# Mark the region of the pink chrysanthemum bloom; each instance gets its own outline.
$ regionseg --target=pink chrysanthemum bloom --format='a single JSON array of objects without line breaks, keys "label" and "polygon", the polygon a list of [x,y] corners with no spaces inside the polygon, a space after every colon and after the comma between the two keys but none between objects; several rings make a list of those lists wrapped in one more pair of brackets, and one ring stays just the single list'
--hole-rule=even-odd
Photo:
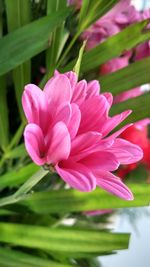
[{"label": "pink chrysanthemum bloom", "polygon": [[56,71],[54,77],[49,80],[45,86],[43,91],[38,87],[33,84],[26,85],[22,100],[24,110],[28,123],[24,131],[25,145],[28,152],[33,161],[39,165],[47,165],[54,169],[62,178],[70,186],[79,190],[87,192],[93,190],[98,186],[118,196],[127,200],[134,199],[131,192],[120,179],[110,172],[117,170],[120,164],[129,164],[138,161],[142,158],[142,151],[140,147],[118,137],[129,125],[124,127],[118,131],[108,136],[113,129],[118,125],[129,115],[131,111],[126,111],[113,117],[109,117],[108,113],[112,103],[112,95],[108,93],[100,94],[99,83],[95,80],[88,83],[84,80],[77,82],[77,75],[72,71],[61,75]]}]

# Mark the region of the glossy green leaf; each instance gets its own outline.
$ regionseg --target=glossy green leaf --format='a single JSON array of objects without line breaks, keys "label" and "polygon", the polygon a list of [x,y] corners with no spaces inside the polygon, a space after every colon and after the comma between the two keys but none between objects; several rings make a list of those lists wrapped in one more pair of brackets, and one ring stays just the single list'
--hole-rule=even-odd
[{"label": "glossy green leaf", "polygon": [[55,228],[36,226],[6,223],[0,223],[0,231],[1,233],[0,237],[0,241],[6,243],[11,243],[18,246],[31,248],[35,248],[44,250],[48,250],[52,252],[59,252],[65,254],[68,256],[73,254],[78,253],[82,256],[82,253],[96,253],[98,254],[104,252],[115,250],[124,249],[128,247],[129,238],[129,234],[112,233],[93,230],[89,229],[87,230],[83,230],[64,228],[63,229],[59,228],[55,229]]},{"label": "glossy green leaf", "polygon": [[30,208],[33,211],[37,213],[54,213],[58,212],[60,213],[85,211],[92,210],[102,209],[125,208],[143,206],[147,206],[150,201],[150,186],[147,184],[130,184],[129,186],[134,194],[135,199],[132,201],[126,201],[116,197],[98,188],[90,193],[84,193],[74,190],[64,190],[45,192],[35,193],[31,195],[25,200],[20,203]]},{"label": "glossy green leaf", "polygon": [[46,49],[49,45],[49,38],[50,34],[57,26],[61,24],[70,13],[71,9],[68,7],[60,11],[44,17],[33,22],[11,33],[10,33],[0,40],[0,75],[1,75],[13,69],[24,62]]},{"label": "glossy green leaf", "polygon": [[29,254],[19,251],[13,249],[5,248],[0,248],[0,266],[3,267],[51,267],[49,266],[56,267],[71,267],[72,265],[58,263],[54,262],[54,261],[39,257]]},{"label": "glossy green leaf", "polygon": [[129,122],[134,122],[143,119],[147,117],[150,117],[150,93],[147,93],[143,95],[129,100],[112,106],[111,111],[110,109],[110,114],[113,115],[121,112],[128,109],[132,109],[133,111],[131,114],[121,125],[127,124]]},{"label": "glossy green leaf", "polygon": [[[138,44],[147,40],[150,38],[150,31],[145,31],[146,26],[148,22],[147,20],[140,22],[132,25],[128,27],[114,36],[110,37],[105,41],[91,50],[87,52],[84,54],[81,66],[81,72],[85,73],[99,66],[112,58],[120,56],[123,51],[129,50],[134,47]],[[75,59],[65,67],[64,67],[63,71],[71,70],[75,63]]]},{"label": "glossy green leaf", "polygon": [[110,91],[115,95],[123,91],[134,88],[141,85],[148,83],[150,83],[150,76],[149,72],[150,68],[150,57],[148,57],[142,60],[138,61],[137,61],[133,63],[128,66],[110,74],[100,77],[99,79],[101,86],[102,90],[105,91],[107,90]]}]

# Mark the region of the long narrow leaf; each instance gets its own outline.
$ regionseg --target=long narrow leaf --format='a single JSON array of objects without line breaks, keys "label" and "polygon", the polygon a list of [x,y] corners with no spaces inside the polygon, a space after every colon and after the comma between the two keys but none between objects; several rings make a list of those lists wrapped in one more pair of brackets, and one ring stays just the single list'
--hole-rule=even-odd
[{"label": "long narrow leaf", "polygon": [[11,243],[18,246],[32,248],[37,248],[54,252],[61,252],[68,255],[74,253],[72,254],[78,253],[82,254],[83,253],[100,253],[115,250],[128,248],[129,234],[123,234],[103,232],[94,230],[83,230],[63,229],[57,228],[57,229],[45,227],[24,225],[3,223],[0,223],[0,231],[1,233],[0,238],[0,242]]},{"label": "long narrow leaf", "polygon": [[0,266],[3,267],[51,267],[49,266],[56,267],[71,267],[72,265],[57,263],[51,260],[50,260],[32,255],[25,253],[24,253],[20,251],[14,250],[7,248],[0,248]]},{"label": "long narrow leaf", "polygon": [[[30,8],[31,10],[30,4],[30,0],[16,0],[12,1],[8,0],[5,0],[7,17],[7,21],[8,31],[11,32],[29,23],[30,19]],[[21,102],[21,97],[23,89],[25,84],[30,83],[31,75],[31,62],[29,61],[22,64],[15,69],[13,71],[13,77],[17,102],[21,116],[23,117],[23,114]]]},{"label": "long narrow leaf", "polygon": [[150,83],[150,57],[148,57],[144,59],[143,60],[137,61],[133,63],[128,66],[110,74],[100,77],[99,79],[101,86],[102,90],[105,91],[107,90],[112,92],[115,95],[123,91],[134,88],[141,85],[148,83]]},{"label": "long narrow leaf", "polygon": [[[147,40],[150,38],[150,31],[145,31],[146,25],[148,24],[148,20],[146,20],[135,24],[128,27],[124,30],[113,36],[108,38],[108,39],[99,45],[84,54],[81,66],[81,72],[85,73],[95,68],[100,66],[100,65],[113,58],[122,55],[120,54],[126,50],[129,50],[138,44]],[[64,71],[71,70],[75,63],[75,60],[74,60],[66,66],[63,70]]]},{"label": "long narrow leaf", "polygon": [[21,203],[26,206],[32,210],[37,213],[45,213],[66,212],[75,212],[93,210],[101,209],[124,208],[143,206],[148,206],[150,199],[150,186],[146,184],[131,184],[130,187],[134,194],[135,199],[132,201],[126,201],[118,198],[100,189],[96,189],[96,190],[90,193],[83,193],[73,190],[66,190],[52,191],[48,192],[34,193]]},{"label": "long narrow leaf", "polygon": [[3,38],[0,42],[0,75],[1,75],[11,70],[44,50],[49,47],[49,38],[50,34],[57,26],[61,24],[64,20],[70,13],[71,9],[67,7],[67,8],[48,16],[46,16],[19,29],[9,34]]},{"label": "long narrow leaf", "polygon": [[147,117],[150,117],[150,93],[147,93],[143,95],[129,100],[112,106],[110,113],[112,115],[116,114],[128,109],[132,109],[133,111],[131,114],[121,125],[127,124],[129,122],[134,122],[143,119]]}]

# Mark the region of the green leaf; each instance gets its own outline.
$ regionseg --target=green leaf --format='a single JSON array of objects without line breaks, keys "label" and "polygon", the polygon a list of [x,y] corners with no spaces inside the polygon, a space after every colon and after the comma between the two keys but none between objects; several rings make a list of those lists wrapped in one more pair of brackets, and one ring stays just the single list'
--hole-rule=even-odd
[{"label": "green leaf", "polygon": [[[81,72],[83,72],[84,73],[94,69],[94,68],[98,67],[102,64],[115,57],[117,57],[121,55],[121,53],[134,47],[138,44],[147,40],[150,38],[150,32],[149,30],[145,31],[145,29],[148,23],[148,20],[144,20],[146,21],[139,22],[128,27],[114,36],[110,37],[105,41],[89,51],[84,54],[81,66]],[[63,70],[64,72],[70,70],[74,66],[75,62],[75,60],[74,60],[68,64]]]},{"label": "green leaf", "polygon": [[67,7],[61,11],[53,13],[52,15],[46,16],[19,29],[11,33],[10,33],[0,40],[0,75],[1,75],[11,70],[44,50],[49,47],[49,37],[51,33],[57,26],[61,24],[70,13],[71,9]]},{"label": "green leaf", "polygon": [[1,234],[0,237],[0,241],[6,243],[11,243],[18,246],[31,248],[35,248],[44,250],[48,250],[52,252],[59,252],[67,255],[67,257],[72,254],[78,253],[82,256],[82,253],[97,253],[97,254],[109,251],[115,250],[124,249],[128,247],[129,238],[129,234],[112,233],[93,230],[90,229],[86,230],[71,229],[67,228],[63,229],[59,228],[56,229],[48,227],[35,226],[17,224],[5,223],[0,223],[0,230]]},{"label": "green leaf", "polygon": [[132,99],[130,99],[127,101],[119,103],[120,104],[113,105],[110,111],[110,114],[113,115],[121,112],[128,109],[132,109],[133,111],[131,114],[121,125],[125,125],[125,124],[137,121],[143,119],[147,117],[150,117],[150,110],[149,106],[150,102],[150,93],[147,93],[143,95]]},{"label": "green leaf", "polygon": [[19,168],[15,170],[13,170],[4,174],[5,175],[0,176],[0,189],[4,188],[5,187],[15,187],[23,183],[32,175],[37,171],[39,170],[39,167],[32,163],[26,166],[22,166]]},{"label": "green leaf", "polygon": [[142,60],[138,61],[135,62],[126,67],[119,70],[110,74],[100,77],[99,80],[103,91],[110,91],[115,95],[123,91],[134,88],[141,85],[148,83],[150,83],[150,76],[149,72],[150,68],[150,57],[147,57]]},{"label": "green leaf", "polygon": [[4,151],[6,147],[7,147],[9,138],[9,130],[8,113],[7,102],[7,98],[6,93],[7,95],[6,87],[6,83],[5,78],[7,78],[3,76],[1,77],[0,78],[0,146]]},{"label": "green leaf", "polygon": [[[47,79],[51,77],[56,67],[56,64],[60,54],[60,47],[62,47],[62,42],[63,40],[63,45],[65,45],[65,41],[66,42],[69,35],[69,34],[65,35],[65,39],[63,34],[67,32],[64,29],[64,22],[62,22],[62,24],[54,30],[54,31],[51,36],[51,46],[46,52],[46,62],[47,74],[48,72],[46,79],[47,77]],[[67,4],[66,1],[67,0],[60,0],[54,1],[48,0],[47,3],[47,13],[48,15],[54,13],[52,12],[60,11],[65,8]]]},{"label": "green leaf", "polygon": [[5,157],[6,158],[12,158],[13,159],[27,156],[27,152],[25,148],[24,144],[22,144],[18,146],[12,150],[8,151]]},{"label": "green leaf", "polygon": [[[30,0],[16,0],[12,1],[8,0],[5,0],[7,17],[7,21],[8,31],[11,32],[29,23],[30,19],[30,8],[31,10],[30,4]],[[13,71],[13,77],[15,89],[16,97],[21,117],[23,118],[24,117],[22,107],[21,101],[21,97],[23,90],[25,84],[30,83],[31,77],[31,62],[29,61],[22,64],[15,69]]]},{"label": "green leaf", "polygon": [[25,200],[20,203],[26,206],[36,213],[40,213],[44,214],[51,213],[56,213],[56,212],[60,213],[85,211],[92,210],[102,209],[125,208],[143,206],[148,206],[150,199],[150,185],[146,184],[129,184],[129,188],[130,187],[134,195],[135,199],[132,201],[126,201],[116,197],[98,188],[90,193],[84,193],[74,190],[64,190],[45,192],[35,193],[29,196]]},{"label": "green leaf", "polygon": [[83,4],[83,8],[81,8],[81,12],[79,16],[79,32],[81,32],[85,30],[87,28],[97,20],[109,11],[118,1],[119,0],[108,0],[106,3],[106,0],[99,0],[95,1],[84,1]]},{"label": "green leaf", "polygon": [[54,261],[39,257],[29,254],[19,251],[13,249],[5,248],[0,248],[0,266],[3,267],[51,267],[49,266],[56,267],[71,267],[72,265],[58,263],[54,262]]},{"label": "green leaf", "polygon": [[78,77],[80,73],[80,68],[81,64],[84,51],[86,43],[86,41],[84,41],[81,48],[80,49],[78,58],[76,63],[73,69],[73,70],[77,75]]},{"label": "green leaf", "polygon": [[[0,147],[4,150],[8,144],[9,135],[9,131],[8,114],[7,102],[6,87],[6,77],[4,76],[2,77],[0,77]],[[2,1],[0,0],[0,38],[2,38],[3,30],[3,19],[2,21],[3,13],[3,8]]]}]

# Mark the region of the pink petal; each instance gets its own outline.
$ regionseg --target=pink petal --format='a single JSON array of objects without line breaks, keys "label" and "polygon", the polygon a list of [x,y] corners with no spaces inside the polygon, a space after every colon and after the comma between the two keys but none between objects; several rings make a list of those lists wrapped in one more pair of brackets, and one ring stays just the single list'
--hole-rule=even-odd
[{"label": "pink petal", "polygon": [[134,163],[142,159],[143,155],[142,149],[138,146],[130,142],[120,138],[118,138],[114,141],[113,145],[109,149],[110,152],[115,154],[116,157],[121,164],[129,164]]},{"label": "pink petal", "polygon": [[87,132],[87,133],[79,135],[72,141],[71,153],[70,155],[72,158],[73,156],[76,161],[81,159],[82,158],[86,156],[90,153],[91,154],[97,147],[100,142],[101,138],[101,134],[100,134],[97,132]]},{"label": "pink petal", "polygon": [[37,125],[32,123],[27,125],[24,132],[25,144],[26,149],[33,161],[38,165],[43,165],[45,162],[46,164],[46,147],[44,141],[44,137],[41,128]]},{"label": "pink petal", "polygon": [[86,96],[87,82],[85,80],[81,80],[83,81],[78,82],[74,88],[73,92],[72,101],[71,99],[72,103],[76,103],[77,105],[81,105],[81,102],[82,104]]},{"label": "pink petal", "polygon": [[120,133],[122,133],[128,128],[134,124],[131,123],[129,124],[128,124],[123,127],[119,130],[112,134],[108,137],[106,138],[109,139],[114,139],[120,135],[122,134]]},{"label": "pink petal", "polygon": [[48,125],[46,124],[48,123],[50,124],[52,120],[51,116],[49,112],[49,109],[47,100],[43,92],[40,88],[33,84],[29,84],[25,86],[25,89],[22,98],[22,103],[26,117],[29,123],[33,123],[37,124],[41,127],[43,131],[46,131]]},{"label": "pink petal", "polygon": [[78,78],[76,73],[72,71],[70,71],[64,74],[68,77],[68,78],[70,82],[72,88],[74,88],[77,83]]},{"label": "pink petal", "polygon": [[68,125],[68,124],[70,121],[72,114],[72,110],[71,105],[70,103],[66,103],[64,104],[63,102],[63,104],[59,106],[56,114],[54,120],[55,123],[61,121],[67,125]]},{"label": "pink petal", "polygon": [[117,196],[126,200],[133,200],[134,198],[132,193],[129,189],[121,180],[121,179],[109,172],[104,171],[100,171],[95,175],[96,177],[97,185],[107,191]]},{"label": "pink petal", "polygon": [[61,74],[57,74],[57,75],[50,79],[46,84],[44,88],[44,93],[45,93],[49,103],[51,107],[51,109],[57,110],[58,107],[64,103],[69,102],[70,102],[71,97],[72,95],[72,91],[71,86],[69,80],[66,75]]},{"label": "pink petal", "polygon": [[108,107],[108,103],[105,97],[101,95],[97,96],[95,96],[87,99],[80,107],[81,113],[82,114],[80,126],[78,134],[80,134],[89,131],[96,131],[100,132],[101,124],[101,118],[105,112],[106,112]]},{"label": "pink petal", "polygon": [[129,117],[129,114],[133,111],[129,110],[126,110],[128,111],[125,111],[112,117],[108,118],[106,122],[103,123],[103,126],[101,132],[103,135],[104,136],[105,136],[110,132],[124,120],[125,120],[128,115]]},{"label": "pink petal", "polygon": [[113,97],[111,93],[106,92],[101,95],[105,96],[105,98],[106,98],[108,102],[110,107],[112,106],[113,101]]},{"label": "pink petal", "polygon": [[93,172],[97,171],[98,170],[114,171],[115,170],[119,167],[119,163],[117,159],[114,154],[111,153],[106,151],[99,151],[88,155],[88,156],[82,159],[81,160],[80,162],[85,165]]},{"label": "pink petal", "polygon": [[82,164],[73,162],[74,161],[67,160],[56,166],[56,169],[58,173],[66,183],[67,183],[72,187],[80,191],[87,192],[88,192],[95,189],[96,185],[96,181],[95,178],[89,169],[83,165]]},{"label": "pink petal", "polygon": [[88,98],[99,95],[100,91],[100,85],[98,81],[96,80],[91,80],[93,81],[88,82],[87,87],[87,98]]},{"label": "pink petal", "polygon": [[47,161],[50,165],[50,163],[55,164],[60,161],[68,158],[70,151],[71,145],[70,136],[66,125],[62,122],[59,122],[55,124],[55,126],[51,129],[49,129],[49,135],[48,133],[49,142],[47,145],[49,146],[47,158]]},{"label": "pink petal", "polygon": [[68,128],[68,130],[70,134],[71,139],[73,139],[76,135],[78,131],[81,119],[81,113],[79,107],[75,104],[71,104],[71,108],[72,112],[70,120],[67,126]]}]

